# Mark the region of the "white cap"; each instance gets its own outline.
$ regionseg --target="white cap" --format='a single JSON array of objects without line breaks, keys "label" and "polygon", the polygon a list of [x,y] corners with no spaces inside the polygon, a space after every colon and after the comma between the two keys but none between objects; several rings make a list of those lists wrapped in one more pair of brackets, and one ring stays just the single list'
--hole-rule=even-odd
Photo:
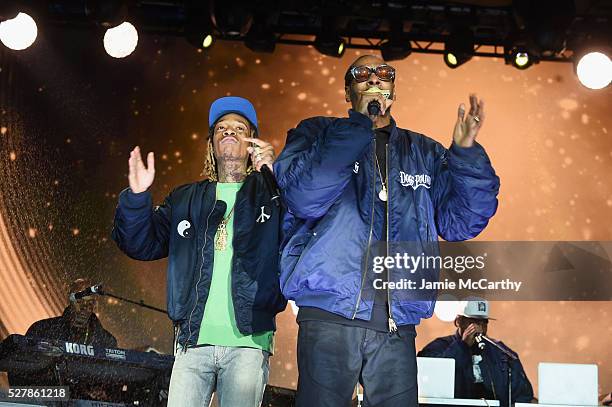
[{"label": "white cap", "polygon": [[464,316],[469,318],[482,319],[495,319],[489,317],[489,305],[488,300],[477,298],[470,300],[461,302],[458,315]]}]

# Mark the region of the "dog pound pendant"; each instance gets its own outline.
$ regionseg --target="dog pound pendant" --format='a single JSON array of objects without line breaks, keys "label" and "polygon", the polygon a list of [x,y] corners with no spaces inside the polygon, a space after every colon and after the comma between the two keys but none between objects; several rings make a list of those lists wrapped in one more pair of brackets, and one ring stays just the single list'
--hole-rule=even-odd
[{"label": "dog pound pendant", "polygon": [[383,187],[380,191],[378,195],[380,200],[386,202],[388,198],[387,191],[385,187]]},{"label": "dog pound pendant", "polygon": [[226,249],[227,243],[227,238],[228,236],[225,222],[223,221],[219,224],[215,237],[215,250],[223,251]]}]

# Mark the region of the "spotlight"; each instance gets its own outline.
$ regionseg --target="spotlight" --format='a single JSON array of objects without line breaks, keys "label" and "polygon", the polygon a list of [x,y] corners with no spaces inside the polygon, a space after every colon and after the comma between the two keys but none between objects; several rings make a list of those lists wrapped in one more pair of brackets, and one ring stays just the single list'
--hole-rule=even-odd
[{"label": "spotlight", "polygon": [[33,18],[27,14],[20,12],[14,18],[0,22],[0,41],[7,47],[13,50],[24,50],[33,44],[37,37],[37,25]]},{"label": "spotlight", "polygon": [[391,27],[390,38],[380,46],[382,58],[386,61],[406,59],[412,52],[411,42],[405,37],[403,30],[403,21],[394,19],[390,22]]},{"label": "spotlight", "polygon": [[314,47],[321,53],[330,56],[340,58],[344,53],[346,48],[346,44],[343,38],[339,37],[338,35],[327,33],[323,33],[316,36]]},{"label": "spotlight", "polygon": [[387,41],[381,45],[381,53],[383,60],[388,61],[405,59],[411,54],[412,50],[411,46],[410,41],[406,40],[402,41],[400,40],[392,39]]},{"label": "spotlight", "polygon": [[474,36],[472,31],[466,27],[460,27],[452,31],[448,39],[445,43],[444,58],[446,65],[453,69],[458,67],[471,59],[473,55],[474,45]]},{"label": "spotlight", "polygon": [[524,47],[515,47],[505,50],[505,63],[510,64],[516,68],[523,70],[528,68],[535,63],[539,63],[539,60],[534,53],[530,52]]},{"label": "spotlight", "polygon": [[131,54],[136,48],[138,41],[138,34],[136,29],[130,22],[123,22],[123,23],[115,27],[107,29],[103,39],[105,51],[112,57],[117,58],[124,58]]},{"label": "spotlight", "polygon": [[596,90],[606,88],[612,80],[612,62],[608,56],[601,52],[589,52],[578,58],[577,59],[576,68],[576,73],[581,84],[587,88]]},{"label": "spotlight", "polygon": [[576,4],[575,0],[512,0],[512,5],[514,18],[519,26],[526,31],[530,37],[538,52],[538,55],[545,57],[551,57],[560,54],[566,47],[566,33],[570,24],[574,21],[576,14]]},{"label": "spotlight", "polygon": [[202,30],[198,32],[191,32],[187,34],[187,38],[188,42],[194,46],[199,49],[206,49],[210,48],[213,44],[215,39],[212,30]]},{"label": "spotlight", "polygon": [[244,36],[249,30],[253,21],[253,16],[245,1],[234,2],[225,0],[213,0],[210,9],[212,12],[211,18],[214,25],[223,35],[230,37],[237,37]]},{"label": "spotlight", "polygon": [[211,33],[206,33],[204,34],[203,35],[202,46],[203,48],[207,48],[211,46],[214,40],[213,34]]},{"label": "spotlight", "polygon": [[276,35],[266,26],[264,22],[258,22],[262,20],[256,17],[255,22],[249,31],[245,38],[245,46],[255,52],[263,52],[270,53],[274,52],[276,41]]},{"label": "spotlight", "polygon": [[524,52],[517,52],[514,56],[513,62],[516,67],[520,69],[524,69],[530,65],[531,61],[528,53]]},{"label": "spotlight", "polygon": [[213,45],[215,38],[209,11],[200,5],[196,5],[192,3],[188,3],[188,7],[186,8],[187,18],[184,29],[185,37],[190,44],[201,50],[209,48]]}]

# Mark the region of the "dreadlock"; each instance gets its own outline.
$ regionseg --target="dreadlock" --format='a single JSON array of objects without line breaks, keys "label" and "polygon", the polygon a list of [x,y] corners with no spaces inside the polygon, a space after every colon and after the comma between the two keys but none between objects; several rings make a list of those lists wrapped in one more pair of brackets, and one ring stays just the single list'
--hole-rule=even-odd
[{"label": "dreadlock", "polygon": [[[214,124],[209,131],[209,135],[207,145],[207,151],[204,160],[203,170],[201,174],[202,176],[212,182],[219,182],[218,175],[217,161],[214,152],[213,135],[214,137]],[[254,169],[250,155],[249,156],[247,161],[246,174],[248,175],[252,173]]]}]

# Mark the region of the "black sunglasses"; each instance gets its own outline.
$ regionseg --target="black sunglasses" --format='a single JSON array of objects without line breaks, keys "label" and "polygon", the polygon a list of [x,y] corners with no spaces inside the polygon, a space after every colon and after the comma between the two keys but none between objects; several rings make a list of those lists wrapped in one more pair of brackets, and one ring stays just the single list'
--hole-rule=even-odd
[{"label": "black sunglasses", "polygon": [[395,77],[395,69],[389,65],[385,64],[380,65],[375,67],[364,66],[355,66],[351,68],[349,72],[355,81],[359,83],[367,81],[373,72],[380,80],[385,81],[394,81]]}]

